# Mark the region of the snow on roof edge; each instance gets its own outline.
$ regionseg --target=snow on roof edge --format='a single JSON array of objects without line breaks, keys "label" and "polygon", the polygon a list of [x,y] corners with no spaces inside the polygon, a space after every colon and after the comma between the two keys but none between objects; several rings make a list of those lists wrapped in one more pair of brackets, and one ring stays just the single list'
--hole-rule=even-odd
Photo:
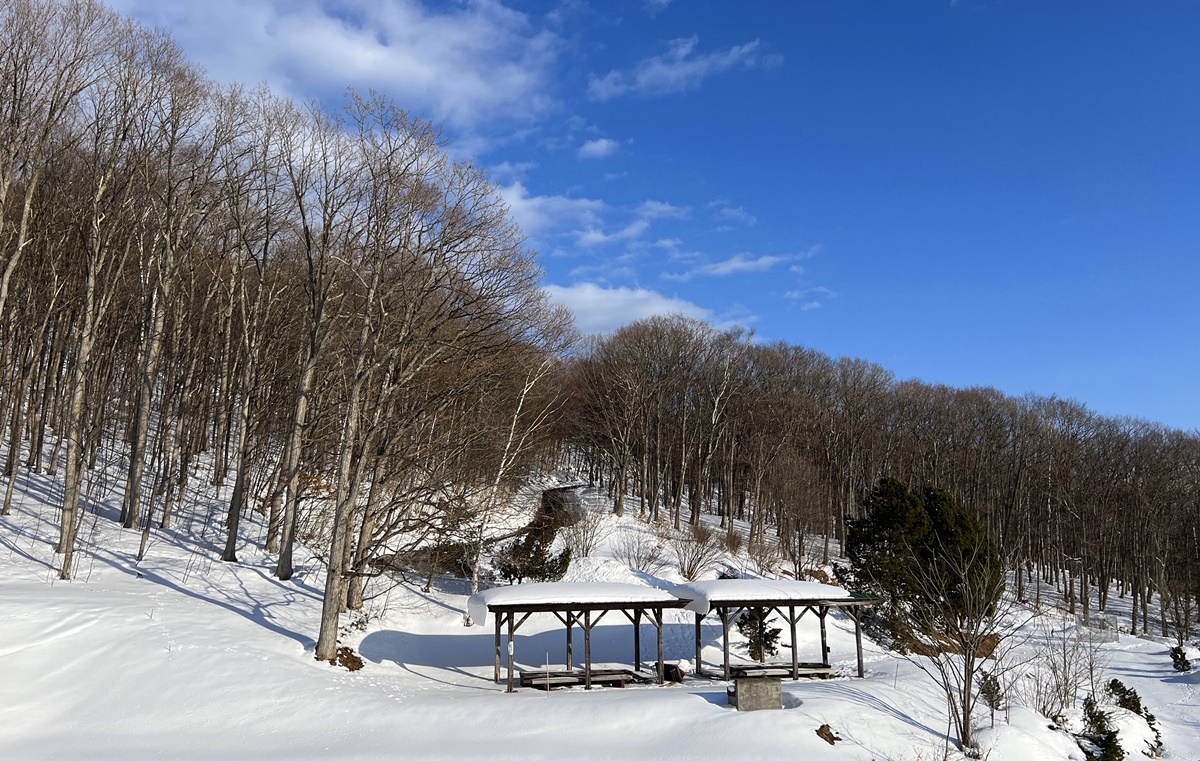
[{"label": "snow on roof edge", "polygon": [[537,582],[497,587],[482,591],[470,597],[468,601],[468,612],[473,624],[482,626],[491,606],[528,605],[619,605],[623,603],[675,603],[681,598],[672,592],[648,586],[615,582]]}]

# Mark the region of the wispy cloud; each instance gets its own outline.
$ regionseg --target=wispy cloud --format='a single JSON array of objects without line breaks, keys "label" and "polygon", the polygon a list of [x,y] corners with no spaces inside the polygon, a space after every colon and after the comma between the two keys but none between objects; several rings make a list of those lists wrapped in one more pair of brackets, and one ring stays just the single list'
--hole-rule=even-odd
[{"label": "wispy cloud", "polygon": [[720,226],[717,230],[728,230],[737,227],[750,227],[756,224],[757,218],[740,206],[735,206],[724,200],[719,200],[706,204],[714,219]]},{"label": "wispy cloud", "polygon": [[789,261],[790,257],[767,255],[753,257],[747,254],[740,253],[728,259],[699,266],[681,273],[662,273],[661,278],[668,280],[684,282],[689,281],[699,276],[712,277],[723,277],[732,275],[767,271],[781,263]]},{"label": "wispy cloud", "polygon": [[687,219],[690,215],[690,207],[677,206],[667,202],[652,200],[645,200],[638,208],[636,213],[642,218],[651,219],[671,218],[676,219]]},{"label": "wispy cloud", "polygon": [[712,311],[684,299],[668,296],[655,291],[642,288],[614,287],[608,288],[587,281],[568,286],[547,285],[545,289],[553,302],[564,305],[574,313],[578,328],[585,334],[608,333],[624,325],[650,316],[676,313],[706,321],[712,317]]},{"label": "wispy cloud", "polygon": [[579,232],[577,241],[580,246],[588,248],[606,244],[633,240],[638,238],[650,228],[650,220],[639,218],[633,220],[624,226],[611,233],[606,233],[600,229],[590,228]]},{"label": "wispy cloud", "polygon": [[803,311],[812,311],[820,308],[829,301],[838,297],[838,293],[833,290],[823,286],[815,286],[796,290],[789,291],[784,294],[787,299],[799,302],[799,308]]},{"label": "wispy cloud", "polygon": [[599,138],[597,139],[589,140],[581,145],[576,152],[577,157],[583,159],[601,159],[611,157],[617,152],[620,147],[620,143],[618,141],[606,138]]},{"label": "wispy cloud", "polygon": [[673,0],[644,0],[643,4],[646,11],[652,17],[667,9]]},{"label": "wispy cloud", "polygon": [[616,243],[629,242],[637,240],[650,230],[653,222],[663,219],[686,219],[690,214],[690,207],[677,206],[665,201],[647,200],[631,211],[631,219],[613,230],[606,230],[604,226],[599,224],[590,225],[576,232],[578,246],[589,248]]},{"label": "wispy cloud", "polygon": [[628,94],[647,96],[684,92],[699,88],[705,79],[737,67],[748,68],[777,65],[781,60],[780,56],[763,54],[760,40],[709,53],[697,53],[699,38],[695,36],[669,41],[666,53],[641,60],[632,71],[611,70],[603,76],[590,75],[587,95],[593,100],[605,101]]}]

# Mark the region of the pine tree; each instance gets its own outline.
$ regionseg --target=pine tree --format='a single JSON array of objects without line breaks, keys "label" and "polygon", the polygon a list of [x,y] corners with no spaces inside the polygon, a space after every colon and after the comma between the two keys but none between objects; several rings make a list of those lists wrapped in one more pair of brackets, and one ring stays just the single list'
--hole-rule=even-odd
[{"label": "pine tree", "polygon": [[747,639],[750,656],[760,662],[764,662],[767,656],[774,656],[778,651],[778,642],[781,632],[780,628],[767,626],[767,620],[771,612],[764,608],[749,608],[738,618],[736,625],[739,632]]}]

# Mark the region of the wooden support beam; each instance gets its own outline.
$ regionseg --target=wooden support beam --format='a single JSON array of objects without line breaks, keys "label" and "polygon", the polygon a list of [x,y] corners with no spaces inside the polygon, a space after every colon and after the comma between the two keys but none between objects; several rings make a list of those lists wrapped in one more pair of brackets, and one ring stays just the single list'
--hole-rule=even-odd
[{"label": "wooden support beam", "polygon": [[760,646],[759,662],[764,665],[766,656],[765,649],[762,645],[765,638],[765,632],[766,628],[765,623],[767,617],[770,613],[770,609],[761,607],[758,611],[758,635]]},{"label": "wooden support beam", "polygon": [[696,676],[702,676],[702,619],[705,617],[699,613],[695,613],[695,663],[694,668]]},{"label": "wooden support beam", "polygon": [[818,609],[818,615],[820,622],[821,650],[822,652],[822,664],[827,667],[830,665],[829,658],[829,649],[827,643],[826,617],[830,608],[822,607]]},{"label": "wooden support beam", "polygon": [[729,631],[729,616],[728,609],[724,608],[720,608],[719,613],[722,623],[723,671],[723,679],[728,681],[730,677]]},{"label": "wooden support beam", "polygon": [[572,641],[573,633],[573,628],[576,622],[576,616],[572,613],[567,613],[566,641],[565,651],[566,667],[568,671],[573,669],[573,645]]},{"label": "wooden support beam", "polygon": [[496,684],[500,684],[501,654],[502,614],[494,613],[495,625],[495,652],[494,675],[494,680]]},{"label": "wooden support beam", "polygon": [[665,680],[664,646],[663,623],[663,612],[661,608],[656,608],[653,612],[655,622],[657,630],[657,669],[658,685],[664,684]]},{"label": "wooden support beam", "polygon": [[585,690],[591,690],[591,632],[592,624],[590,611],[584,611],[584,618],[585,654],[585,672],[584,676],[585,682]]},{"label": "wooden support beam", "polygon": [[858,674],[859,678],[865,677],[861,625],[860,616],[857,611],[852,611],[851,615],[855,623],[855,631],[857,658]]},{"label": "wooden support beam", "polygon": [[789,606],[789,613],[788,618],[790,626],[791,642],[792,668],[792,672],[791,676],[792,680],[798,679],[798,655],[797,632],[797,619],[794,606]]},{"label": "wooden support beam", "polygon": [[640,627],[641,609],[635,609],[633,615],[634,643],[634,655],[633,664],[636,669],[640,668],[641,660],[641,648]]},{"label": "wooden support beam", "polygon": [[511,612],[507,615],[508,623],[508,679],[507,692],[511,693],[515,691],[513,683],[514,661],[514,641],[515,629],[514,620],[515,614]]}]

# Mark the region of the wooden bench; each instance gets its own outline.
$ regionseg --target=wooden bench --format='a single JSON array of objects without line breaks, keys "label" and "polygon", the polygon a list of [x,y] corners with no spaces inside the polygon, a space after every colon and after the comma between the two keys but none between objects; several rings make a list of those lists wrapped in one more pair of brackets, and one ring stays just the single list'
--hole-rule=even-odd
[{"label": "wooden bench", "polygon": [[[582,685],[586,683],[585,675],[582,670],[567,670],[559,671],[534,670],[520,672],[520,686],[544,689],[556,687]],[[591,676],[591,683],[623,687],[630,682],[643,683],[656,681],[657,675],[619,669],[593,669]]]},{"label": "wooden bench", "polygon": [[[792,674],[791,664],[779,663],[769,664],[730,664],[730,678],[774,677],[790,679]],[[818,663],[799,663],[796,674],[800,678],[831,678],[834,673],[833,667]]]}]

